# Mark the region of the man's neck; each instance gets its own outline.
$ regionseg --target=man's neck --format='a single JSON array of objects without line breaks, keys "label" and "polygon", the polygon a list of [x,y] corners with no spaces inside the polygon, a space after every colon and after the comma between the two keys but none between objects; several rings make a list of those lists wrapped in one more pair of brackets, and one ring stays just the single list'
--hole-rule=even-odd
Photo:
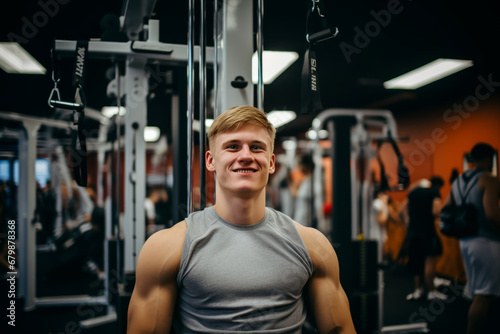
[{"label": "man's neck", "polygon": [[216,192],[216,202],[214,207],[218,215],[230,223],[237,225],[250,225],[255,224],[262,220],[265,216],[265,189],[259,196],[248,198],[244,198],[228,195],[217,195],[223,192]]},{"label": "man's neck", "polygon": [[486,170],[487,171],[491,170],[491,166],[487,163],[483,162],[479,162],[471,164],[472,169],[482,170]]}]

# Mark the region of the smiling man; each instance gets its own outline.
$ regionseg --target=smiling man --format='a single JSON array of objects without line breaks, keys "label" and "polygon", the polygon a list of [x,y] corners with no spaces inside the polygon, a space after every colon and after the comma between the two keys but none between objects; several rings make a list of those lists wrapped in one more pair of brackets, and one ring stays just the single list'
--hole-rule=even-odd
[{"label": "smiling man", "polygon": [[319,333],[355,333],[347,298],[340,284],[338,262],[335,252],[326,237],[319,231],[303,226],[281,213],[265,206],[265,189],[269,176],[275,171],[274,140],[276,131],[263,112],[250,106],[230,108],[213,122],[208,135],[210,149],[206,153],[206,169],[215,172],[216,186],[215,206],[190,214],[188,218],[169,229],[157,232],[147,240],[141,251],[137,266],[136,284],[129,307],[128,333],[170,333],[173,328],[176,333],[301,333],[308,311]]}]

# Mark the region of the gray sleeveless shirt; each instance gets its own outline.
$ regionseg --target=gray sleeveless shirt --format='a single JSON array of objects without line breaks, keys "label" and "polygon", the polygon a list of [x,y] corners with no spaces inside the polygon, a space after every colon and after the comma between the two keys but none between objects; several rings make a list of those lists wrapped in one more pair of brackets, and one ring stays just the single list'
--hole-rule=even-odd
[{"label": "gray sleeveless shirt", "polygon": [[306,248],[291,218],[270,208],[266,208],[265,218],[256,224],[248,226],[235,225],[223,220],[212,206],[202,211],[192,213],[186,220],[187,228],[177,280],[179,290],[174,319],[175,334],[192,333],[300,333],[306,317],[302,290],[313,273],[313,266]]}]

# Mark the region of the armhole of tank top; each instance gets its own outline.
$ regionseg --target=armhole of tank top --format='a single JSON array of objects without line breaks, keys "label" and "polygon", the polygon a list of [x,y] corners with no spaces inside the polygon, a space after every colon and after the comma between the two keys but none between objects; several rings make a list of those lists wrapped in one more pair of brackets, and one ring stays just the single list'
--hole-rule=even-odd
[{"label": "armhole of tank top", "polygon": [[176,279],[177,283],[177,284],[180,288],[181,284],[181,277],[184,271],[185,267],[185,261],[186,251],[187,251],[189,247],[186,247],[186,243],[187,243],[189,239],[188,236],[191,223],[191,217],[189,214],[189,216],[185,218],[186,230],[185,236],[182,244],[181,255],[179,262],[179,268]]}]

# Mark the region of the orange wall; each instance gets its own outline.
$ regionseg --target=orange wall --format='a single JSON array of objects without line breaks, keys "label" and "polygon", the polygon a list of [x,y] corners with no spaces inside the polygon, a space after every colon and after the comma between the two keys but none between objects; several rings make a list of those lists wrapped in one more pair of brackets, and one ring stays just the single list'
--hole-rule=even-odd
[{"label": "orange wall", "polygon": [[409,136],[409,142],[400,144],[413,181],[421,177],[429,177],[433,174],[441,176],[447,182],[443,190],[444,195],[450,191],[448,181],[452,168],[458,168],[462,173],[463,159],[463,154],[469,152],[473,145],[480,141],[489,142],[494,148],[500,148],[500,100],[496,98],[479,103],[478,108],[469,112],[464,109],[464,115],[452,111],[453,105],[422,111],[420,117],[401,117],[397,119],[400,134]]},{"label": "orange wall", "polygon": [[[469,151],[475,143],[482,141],[490,144],[498,150],[500,146],[500,100],[498,96],[481,101],[473,108],[461,108],[462,112],[458,112],[459,106],[466,102],[475,101],[468,96],[463,100],[427,110],[413,112],[411,116],[397,116],[398,132],[401,137],[409,137],[408,141],[398,143],[410,172],[411,183],[423,178],[429,178],[433,175],[439,175],[445,180],[445,186],[440,190],[444,201],[450,190],[449,179],[453,168],[458,168],[461,174],[463,170],[463,155]],[[443,247],[443,254],[437,265],[438,274],[462,280],[466,280],[457,241],[458,240],[441,236]],[[382,149],[383,161],[392,161],[391,177],[396,178],[395,160],[389,146]],[[392,197],[399,202],[406,198],[407,192],[392,192]]]}]

